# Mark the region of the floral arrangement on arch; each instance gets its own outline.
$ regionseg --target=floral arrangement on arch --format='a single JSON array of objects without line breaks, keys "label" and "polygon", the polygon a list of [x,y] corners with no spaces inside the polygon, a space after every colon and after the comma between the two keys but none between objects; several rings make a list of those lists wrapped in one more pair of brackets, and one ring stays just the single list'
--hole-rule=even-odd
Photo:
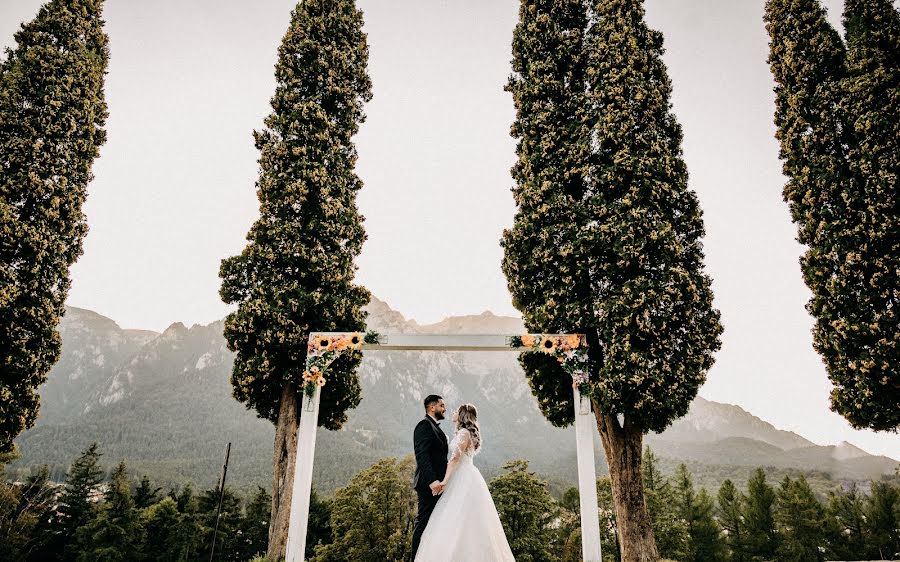
[{"label": "floral arrangement on arch", "polygon": [[326,372],[331,363],[343,352],[349,350],[360,350],[364,344],[379,344],[379,336],[377,332],[369,331],[365,333],[357,332],[333,334],[312,334],[309,340],[307,348],[306,368],[302,376],[302,388],[304,395],[311,398],[315,393],[316,389],[325,385],[327,381],[325,377]]},{"label": "floral arrangement on arch", "polygon": [[592,392],[592,387],[589,381],[589,364],[586,341],[584,336],[580,334],[556,335],[532,334],[510,337],[510,346],[516,348],[522,347],[539,352],[554,356],[573,380],[573,387],[577,387],[582,396],[590,396]]}]

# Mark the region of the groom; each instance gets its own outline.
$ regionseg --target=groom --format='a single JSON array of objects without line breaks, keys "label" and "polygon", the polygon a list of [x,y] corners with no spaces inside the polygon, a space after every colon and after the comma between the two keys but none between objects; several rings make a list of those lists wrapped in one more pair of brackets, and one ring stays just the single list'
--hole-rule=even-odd
[{"label": "groom", "polygon": [[446,409],[443,399],[437,395],[429,395],[424,401],[426,415],[416,426],[414,432],[414,448],[416,464],[413,486],[418,496],[418,506],[413,535],[411,561],[415,558],[423,532],[443,490],[440,483],[444,478],[447,470],[448,440],[438,423],[444,419]]}]

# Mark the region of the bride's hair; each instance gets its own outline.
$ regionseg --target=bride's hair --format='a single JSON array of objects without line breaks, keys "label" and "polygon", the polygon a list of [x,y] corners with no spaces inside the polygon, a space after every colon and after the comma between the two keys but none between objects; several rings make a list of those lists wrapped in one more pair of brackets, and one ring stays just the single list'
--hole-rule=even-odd
[{"label": "bride's hair", "polygon": [[458,430],[464,428],[469,431],[473,440],[473,449],[479,449],[481,444],[480,428],[477,419],[477,409],[471,404],[463,404],[458,409],[456,413],[456,425]]}]

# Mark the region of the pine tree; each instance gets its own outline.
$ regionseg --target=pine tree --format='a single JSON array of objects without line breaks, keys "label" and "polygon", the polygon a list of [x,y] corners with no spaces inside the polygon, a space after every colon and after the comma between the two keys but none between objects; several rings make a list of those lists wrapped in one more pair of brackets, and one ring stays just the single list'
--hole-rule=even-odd
[{"label": "pine tree", "polygon": [[153,488],[148,477],[144,475],[135,491],[134,498],[135,507],[138,509],[143,509],[151,506],[159,500],[160,487]]},{"label": "pine tree", "polygon": [[[260,217],[248,233],[248,244],[241,254],[221,262],[222,299],[239,307],[225,319],[225,335],[229,349],[237,353],[232,374],[233,396],[276,425],[271,526],[268,557],[276,560],[284,556],[293,475],[286,472],[294,466],[299,409],[299,383],[305,362],[308,336],[312,331],[358,331],[366,328],[363,307],[371,297],[366,289],[353,283],[355,260],[366,237],[355,200],[362,183],[354,171],[357,155],[351,139],[364,119],[362,104],[371,98],[371,83],[366,71],[368,54],[362,14],[353,0],[309,0],[297,4],[279,50],[275,73],[277,84],[264,130],[255,132],[260,168],[257,190],[260,201]],[[329,429],[339,429],[347,418],[347,410],[356,406],[361,398],[356,370],[362,357],[358,352],[340,359],[330,368],[321,399],[319,424]]]},{"label": "pine tree", "polygon": [[124,460],[113,471],[109,488],[105,495],[105,500],[96,517],[78,529],[75,536],[78,562],[121,562],[135,560],[138,556],[138,548],[142,541],[141,537],[143,530],[140,525],[140,517],[135,509]]},{"label": "pine tree", "polygon": [[533,562],[548,562],[553,559],[548,548],[552,541],[552,532],[551,525],[557,513],[556,503],[547,489],[547,483],[528,470],[528,462],[523,460],[514,460],[504,464],[502,468],[505,472],[490,480],[489,487],[513,554],[517,560],[529,560]]},{"label": "pine tree", "polygon": [[[897,430],[900,426],[900,375],[895,367],[900,361],[900,219],[900,15],[890,0],[847,0],[844,5],[844,24],[846,31],[846,77],[843,81],[842,115],[851,140],[848,144],[847,157],[860,185],[850,195],[850,204],[856,212],[853,221],[846,224],[845,243],[836,253],[845,260],[834,273],[835,294],[822,310],[822,322],[817,324],[816,347],[825,360],[833,386],[831,407],[858,428],[868,427],[877,430]],[[825,324],[837,326],[832,334]]]},{"label": "pine tree", "polygon": [[678,560],[684,557],[688,538],[685,521],[680,517],[675,499],[675,494],[670,482],[658,469],[656,456],[650,448],[646,446],[642,460],[643,482],[644,490],[653,530],[659,554],[662,558]]},{"label": "pine tree", "polygon": [[730,479],[726,479],[721,485],[717,495],[718,505],[718,521],[725,533],[725,541],[729,554],[728,559],[732,562],[743,562],[747,561],[745,541],[746,530],[742,514],[744,504],[746,500],[745,496],[738,490]]},{"label": "pine tree", "polygon": [[[681,158],[681,130],[670,109],[671,86],[662,59],[662,36],[645,25],[643,5],[639,0],[558,1],[522,0],[513,42],[513,75],[506,89],[512,93],[517,112],[511,132],[518,140],[513,193],[517,209],[513,226],[503,234],[503,267],[514,302],[530,332],[581,332],[588,336],[595,413],[610,470],[623,560],[652,560],[658,556],[640,480],[643,433],[661,430],[686,413],[720,345],[719,313],[713,309],[709,278],[702,271],[702,219],[696,196],[688,189],[686,168]],[[552,357],[528,352],[520,359],[543,414],[556,426],[572,423],[572,384]]]},{"label": "pine tree", "polygon": [[[241,518],[241,501],[233,491],[226,486],[222,494],[218,487],[206,490],[198,496],[197,501],[199,520],[202,529],[200,542],[204,555],[208,555],[215,546],[213,560],[241,560],[234,556],[240,548],[237,532],[240,526]],[[221,495],[221,511],[218,510]],[[216,532],[217,518],[218,512],[218,532]],[[215,534],[215,543],[213,546],[213,538]]]},{"label": "pine tree", "polygon": [[866,533],[869,556],[885,560],[895,559],[900,553],[900,490],[884,482],[873,482],[871,494],[868,499],[865,512],[867,520]]},{"label": "pine tree", "polygon": [[775,526],[774,511],[776,496],[774,489],[766,482],[765,472],[759,467],[749,481],[747,494],[744,500],[743,515],[746,532],[746,543],[748,559],[754,562],[769,561],[775,558],[777,546],[777,538]]},{"label": "pine tree", "polygon": [[106,138],[104,128],[107,111],[103,90],[108,57],[107,37],[103,31],[102,0],[53,0],[42,6],[37,16],[14,35],[17,45],[0,64],[0,452],[12,450],[14,437],[34,424],[40,407],[37,389],[59,357],[61,341],[57,329],[70,284],[69,268],[80,255],[87,226],[82,210],[93,162]]},{"label": "pine tree", "polygon": [[57,530],[49,549],[53,557],[62,560],[69,560],[75,556],[70,549],[75,546],[72,542],[78,528],[88,523],[95,516],[95,506],[94,495],[103,481],[105,473],[99,464],[101,454],[97,443],[92,443],[74,462],[67,475],[63,490],[59,499],[58,518],[54,525]]},{"label": "pine tree", "polygon": [[[258,490],[246,507],[244,516],[240,524],[240,544],[239,551],[241,555],[241,560],[249,560],[257,555],[262,555],[266,552],[268,540],[268,530],[271,507],[271,497],[266,489],[258,486]],[[307,545],[311,542],[308,538]]]},{"label": "pine tree", "polygon": [[687,540],[683,555],[680,559],[684,562],[712,562],[724,560],[723,545],[719,538],[720,530],[713,516],[713,503],[705,489],[701,489],[699,493],[695,493],[691,476],[685,464],[680,464],[675,475],[676,488],[675,493],[676,504],[681,518],[684,522],[687,530]]},{"label": "pine tree", "polygon": [[786,475],[778,491],[775,515],[779,541],[777,550],[778,560],[786,562],[820,562],[824,560],[823,549],[825,542],[825,517],[823,508],[815,496],[802,474],[797,481],[793,481]]},{"label": "pine tree", "polygon": [[145,530],[146,540],[141,550],[145,560],[151,560],[157,562],[177,562],[183,559],[182,554],[185,549],[184,545],[180,539],[180,518],[176,501],[170,497],[166,497],[146,509],[142,512],[142,525]]},{"label": "pine tree", "polygon": [[827,521],[826,530],[828,534],[829,552],[834,559],[845,560],[863,559],[866,550],[865,533],[865,508],[864,499],[854,483],[849,490],[830,493],[826,514]]}]

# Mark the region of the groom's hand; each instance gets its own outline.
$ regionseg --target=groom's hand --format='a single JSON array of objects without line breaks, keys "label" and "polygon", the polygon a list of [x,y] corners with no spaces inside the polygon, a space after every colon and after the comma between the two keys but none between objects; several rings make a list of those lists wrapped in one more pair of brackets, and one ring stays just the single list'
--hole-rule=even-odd
[{"label": "groom's hand", "polygon": [[441,482],[436,480],[429,485],[433,495],[436,496],[440,494],[443,490],[443,485],[442,487]]}]

